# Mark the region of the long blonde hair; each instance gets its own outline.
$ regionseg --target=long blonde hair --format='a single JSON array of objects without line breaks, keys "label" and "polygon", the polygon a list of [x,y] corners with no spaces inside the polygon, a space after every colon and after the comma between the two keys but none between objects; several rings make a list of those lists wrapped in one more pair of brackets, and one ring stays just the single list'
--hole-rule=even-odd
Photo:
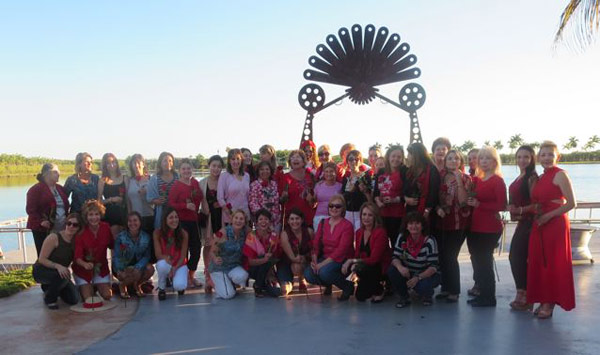
[{"label": "long blonde hair", "polygon": [[[501,160],[497,150],[493,147],[485,145],[479,150],[478,155],[478,159],[477,157],[478,162],[481,156],[486,155],[490,157],[495,161],[496,165],[493,174],[502,177],[501,166]],[[478,163],[476,170],[476,176],[480,178],[484,177],[484,173],[481,169]]]}]

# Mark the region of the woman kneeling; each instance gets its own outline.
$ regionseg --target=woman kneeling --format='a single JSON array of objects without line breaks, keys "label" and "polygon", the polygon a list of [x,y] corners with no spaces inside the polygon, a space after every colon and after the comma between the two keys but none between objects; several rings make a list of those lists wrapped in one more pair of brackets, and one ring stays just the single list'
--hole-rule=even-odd
[{"label": "woman kneeling", "polygon": [[135,211],[129,213],[127,219],[127,229],[120,232],[115,240],[114,253],[112,260],[113,266],[113,275],[120,281],[119,288],[121,298],[126,299],[130,297],[128,292],[127,287],[132,287],[137,296],[140,297],[146,296],[140,288],[140,284],[150,279],[154,272],[154,267],[149,263],[150,259],[150,246],[151,240],[149,235],[145,232],[141,230],[142,220],[141,215]]},{"label": "woman kneeling", "polygon": [[394,289],[400,295],[400,300],[396,305],[397,308],[402,308],[410,304],[408,290],[412,288],[421,298],[423,305],[428,306],[432,304],[432,299],[434,288],[438,286],[440,282],[440,276],[437,271],[438,265],[438,256],[437,245],[435,239],[427,235],[426,224],[426,220],[419,212],[415,211],[409,213],[405,218],[404,225],[401,233],[396,242],[392,263],[388,271],[388,276],[392,284]]},{"label": "woman kneeling", "polygon": [[186,266],[187,262],[188,242],[188,234],[181,226],[177,212],[172,207],[167,207],[164,211],[162,216],[160,229],[155,230],[153,236],[154,247],[157,261],[156,265],[156,269],[158,276],[158,294],[159,300],[166,300],[166,289],[167,278],[171,278],[173,287],[181,296],[187,287],[187,279],[188,270]]},{"label": "woman kneeling", "polygon": [[241,265],[242,261],[242,252],[247,232],[247,226],[248,218],[246,214],[243,210],[235,210],[231,216],[231,224],[227,225],[215,234],[211,248],[211,262],[209,266],[210,275],[215,285],[215,293],[217,297],[225,299],[231,299],[237,294],[233,284],[241,285],[245,285],[248,278],[248,274]]}]

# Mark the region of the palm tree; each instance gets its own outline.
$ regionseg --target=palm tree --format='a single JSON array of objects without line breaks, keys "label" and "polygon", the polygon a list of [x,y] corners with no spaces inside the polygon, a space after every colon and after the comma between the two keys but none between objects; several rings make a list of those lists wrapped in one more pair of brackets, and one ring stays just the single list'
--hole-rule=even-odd
[{"label": "palm tree", "polygon": [[540,145],[541,147],[541,143],[539,142],[531,142],[533,143],[529,143],[529,144],[532,148],[536,150],[539,149]]},{"label": "palm tree", "polygon": [[593,135],[593,136],[589,138],[589,139],[583,147],[583,148],[585,151],[592,150],[596,145],[600,143],[600,137],[597,136],[599,135]]},{"label": "palm tree", "polygon": [[520,134],[516,134],[516,135],[510,137],[508,142],[509,148],[513,151],[524,143],[524,141]]},{"label": "palm tree", "polygon": [[468,152],[475,147],[475,143],[473,141],[469,140],[466,140],[461,146],[457,147],[461,152]]},{"label": "palm tree", "polygon": [[501,141],[502,140],[496,140],[498,141],[494,141],[493,146],[497,151],[498,151],[502,150],[504,146]]},{"label": "palm tree", "polygon": [[559,43],[563,38],[564,32],[568,25],[572,27],[571,36],[575,45],[582,49],[592,43],[600,25],[600,0],[570,0],[561,16],[559,27],[555,36],[555,44]]},{"label": "palm tree", "polygon": [[485,146],[491,146],[492,145],[490,140],[486,140],[484,143]]},{"label": "palm tree", "polygon": [[577,148],[579,140],[574,136],[569,137],[569,138],[568,142],[563,145],[563,148],[567,150],[571,150]]}]

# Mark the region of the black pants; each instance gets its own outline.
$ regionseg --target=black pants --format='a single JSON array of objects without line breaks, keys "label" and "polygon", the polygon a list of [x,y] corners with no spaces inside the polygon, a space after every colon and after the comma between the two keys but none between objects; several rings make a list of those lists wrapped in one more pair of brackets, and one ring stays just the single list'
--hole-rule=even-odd
[{"label": "black pants", "polygon": [[146,216],[142,217],[142,223],[141,227],[142,231],[146,232],[150,237],[150,262],[151,264],[155,264],[157,260],[156,257],[155,253],[153,240],[154,224],[154,216]]},{"label": "black pants", "polygon": [[495,298],[495,278],[493,262],[494,262],[493,253],[496,246],[501,235],[501,233],[484,233],[470,232],[467,237],[467,243],[472,260],[473,265],[474,279],[480,290],[480,297],[485,300],[490,300]]},{"label": "black pants", "polygon": [[[407,285],[408,279],[403,276],[402,275],[395,266],[391,265],[388,270],[388,276],[393,286],[395,292],[399,295],[404,298],[408,298],[408,287]],[[414,289],[416,293],[420,296],[424,298],[431,298],[434,292],[434,288],[438,286],[440,281],[440,277],[439,273],[436,273],[430,277],[421,280],[415,285]]]},{"label": "black pants", "polygon": [[391,244],[392,250],[394,247],[397,239],[400,233],[402,222],[402,217],[382,217],[383,225]]},{"label": "black pants", "polygon": [[63,279],[59,274],[57,270],[48,268],[40,264],[36,263],[33,267],[33,276],[36,282],[46,286],[45,289],[44,301],[46,304],[55,303],[59,296],[66,303],[72,305],[79,303],[79,293],[75,285],[71,281],[70,279]]},{"label": "black pants", "polygon": [[45,239],[49,233],[47,231],[39,230],[32,230],[32,233],[37,253],[38,257],[39,257],[43,243]]},{"label": "black pants", "polygon": [[266,291],[273,296],[279,296],[281,293],[281,289],[274,287],[267,283],[267,276],[269,272],[272,269],[273,265],[270,261],[260,265],[252,266],[249,269],[249,277],[255,280],[254,284],[254,288],[258,290],[262,290]]},{"label": "black pants", "polygon": [[457,259],[461,248],[465,239],[465,233],[461,229],[456,231],[439,231],[438,244],[440,254],[440,265],[442,292],[448,292],[449,294],[456,295],[460,294],[460,271],[459,264]]},{"label": "black pants", "polygon": [[199,232],[199,228],[197,222],[193,221],[181,221],[182,227],[187,231],[189,240],[188,244],[189,248],[189,258],[187,266],[190,271],[196,271],[200,259],[201,247],[201,242]]},{"label": "black pants", "polygon": [[532,226],[532,220],[523,220],[518,222],[518,223],[513,236],[510,247],[509,259],[511,268],[515,283],[517,289],[525,290],[527,286],[527,266],[528,250],[529,238]]},{"label": "black pants", "polygon": [[382,277],[381,265],[377,264],[375,265],[363,265],[356,273],[359,279],[356,291],[355,296],[358,301],[363,301],[374,296],[378,296],[383,294]]}]

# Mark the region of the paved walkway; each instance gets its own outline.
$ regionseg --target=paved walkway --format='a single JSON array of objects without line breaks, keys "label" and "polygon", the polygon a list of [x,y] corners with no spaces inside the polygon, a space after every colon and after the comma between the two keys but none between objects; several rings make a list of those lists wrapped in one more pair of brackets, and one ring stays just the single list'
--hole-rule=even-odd
[{"label": "paved walkway", "polygon": [[[310,296],[296,295],[290,299],[257,299],[250,293],[245,293],[230,301],[218,300],[203,294],[178,296],[171,293],[166,301],[160,303],[155,297],[142,300],[136,316],[115,334],[85,350],[82,354],[99,354],[117,350],[129,354],[167,354],[196,353],[235,354],[382,354],[397,353],[448,354],[597,354],[600,344],[597,329],[600,312],[600,274],[591,264],[574,267],[577,295],[577,308],[570,313],[557,308],[551,320],[537,320],[531,314],[511,311],[508,304],[514,296],[513,283],[507,259],[497,262],[500,276],[497,308],[473,309],[465,302],[467,297],[462,296],[458,304],[435,303],[430,307],[415,305],[407,309],[394,309],[395,298],[391,297],[380,304],[360,303],[353,299],[344,303],[338,302],[334,296],[320,296],[314,287]],[[471,266],[463,261],[461,267],[463,278],[463,290],[470,285]]]}]

